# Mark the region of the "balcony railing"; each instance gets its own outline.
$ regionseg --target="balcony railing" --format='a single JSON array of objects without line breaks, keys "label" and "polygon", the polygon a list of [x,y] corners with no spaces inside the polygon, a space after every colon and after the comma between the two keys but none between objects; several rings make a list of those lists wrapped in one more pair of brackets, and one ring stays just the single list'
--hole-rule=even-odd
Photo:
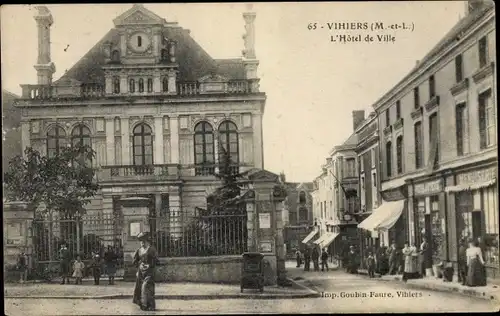
[{"label": "balcony railing", "polygon": [[[197,165],[196,164],[192,165],[187,165],[181,166],[181,175],[186,176],[212,176],[216,174],[220,173],[219,166],[218,164],[201,164]],[[230,166],[230,168],[232,173],[235,174],[243,172],[251,167],[244,164],[234,164]]]},{"label": "balcony railing", "polygon": [[99,179],[102,181],[127,180],[125,179],[136,180],[152,180],[156,179],[161,180],[174,180],[179,178],[179,172],[180,166],[177,164],[162,164],[160,165],[125,165],[105,166],[101,168]]},{"label": "balcony railing", "polygon": [[[123,96],[132,96],[139,95],[145,97],[149,96],[162,95],[168,96],[173,94],[170,92],[152,92],[130,93],[124,92],[117,94],[116,93],[106,94],[106,88],[104,84],[96,83],[75,84],[68,83],[68,85],[61,84],[53,85],[22,85],[22,98],[32,100],[43,100],[56,98],[97,98]],[[246,80],[232,80],[225,82],[177,82],[177,95],[182,96],[186,96],[208,94],[244,94],[252,92],[250,81]]]}]

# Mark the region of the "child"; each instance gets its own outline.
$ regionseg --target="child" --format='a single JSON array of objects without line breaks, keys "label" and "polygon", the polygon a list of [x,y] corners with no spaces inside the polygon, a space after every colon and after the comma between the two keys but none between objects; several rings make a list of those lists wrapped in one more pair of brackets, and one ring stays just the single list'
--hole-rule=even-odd
[{"label": "child", "polygon": [[375,265],[376,265],[375,258],[372,253],[373,252],[369,252],[368,256],[366,262],[367,260],[367,265],[369,277],[372,278],[374,277]]},{"label": "child", "polygon": [[27,278],[27,269],[28,271],[27,257],[25,253],[23,252],[21,252],[18,257],[17,262],[17,269],[19,270],[20,276],[20,283],[25,283]]},{"label": "child", "polygon": [[85,267],[84,263],[81,261],[81,257],[77,255],[77,259],[74,263],[73,268],[74,271],[72,276],[76,278],[75,284],[82,284],[83,272],[83,271]]},{"label": "child", "polygon": [[99,285],[100,278],[101,274],[101,263],[100,256],[97,254],[95,254],[92,261],[92,272],[94,279],[94,283],[95,285]]}]

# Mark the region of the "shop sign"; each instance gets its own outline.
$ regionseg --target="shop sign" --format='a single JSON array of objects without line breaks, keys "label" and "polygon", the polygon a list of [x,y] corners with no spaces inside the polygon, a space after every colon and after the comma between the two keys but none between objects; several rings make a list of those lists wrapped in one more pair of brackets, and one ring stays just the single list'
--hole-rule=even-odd
[{"label": "shop sign", "polygon": [[428,195],[434,193],[436,193],[442,191],[442,179],[437,179],[437,180],[416,184],[414,186],[414,195]]},{"label": "shop sign", "polygon": [[385,201],[396,201],[405,199],[407,195],[407,190],[406,186],[403,186],[396,189],[393,189],[380,192],[382,196]]},{"label": "shop sign", "polygon": [[471,171],[471,172],[459,174],[457,177],[457,181],[459,185],[466,184],[473,184],[491,181],[495,179],[497,175],[497,171],[496,168],[488,168],[490,169]]}]

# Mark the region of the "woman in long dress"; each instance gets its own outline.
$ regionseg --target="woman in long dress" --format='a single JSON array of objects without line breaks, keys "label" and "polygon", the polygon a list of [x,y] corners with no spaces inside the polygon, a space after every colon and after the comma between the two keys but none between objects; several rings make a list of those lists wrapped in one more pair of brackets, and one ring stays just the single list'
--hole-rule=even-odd
[{"label": "woman in long dress", "polygon": [[467,265],[468,270],[467,275],[467,285],[471,287],[478,286],[486,286],[486,279],[484,266],[485,264],[482,253],[481,249],[478,242],[471,240],[469,243],[469,247],[466,251]]},{"label": "woman in long dress", "polygon": [[158,259],[156,249],[151,244],[149,233],[141,233],[137,236],[141,243],[141,247],[134,253],[134,263],[137,267],[136,281],[133,300],[134,303],[140,306],[141,310],[155,310],[155,283],[154,279],[155,269]]},{"label": "woman in long dress", "polygon": [[409,279],[414,279],[419,277],[418,266],[417,268],[418,257],[418,253],[416,248],[414,245],[410,246],[409,247],[407,242],[402,251],[404,258],[404,267],[403,278],[402,278],[405,282]]}]

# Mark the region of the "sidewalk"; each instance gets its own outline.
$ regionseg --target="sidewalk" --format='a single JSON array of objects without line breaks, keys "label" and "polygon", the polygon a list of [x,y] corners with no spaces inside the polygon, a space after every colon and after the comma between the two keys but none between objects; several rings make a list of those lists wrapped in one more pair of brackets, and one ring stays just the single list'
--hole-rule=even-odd
[{"label": "sidewalk", "polygon": [[[155,289],[155,298],[160,299],[185,300],[224,299],[289,299],[318,297],[319,294],[295,282],[293,282],[293,287],[285,287],[270,286],[264,287],[263,293],[250,289],[246,289],[241,294],[239,285],[213,284],[187,283],[157,283]],[[68,284],[64,285],[58,284],[31,283],[23,284],[10,284],[6,283],[4,286],[4,298],[63,299],[105,299],[132,298],[135,284],[134,282],[116,282],[115,285],[109,285],[105,282],[100,285],[95,285],[91,282],[87,282],[82,285]]]},{"label": "sidewalk", "polygon": [[[434,291],[455,293],[467,296],[480,298],[484,299],[500,301],[500,286],[493,284],[489,284],[483,287],[470,287],[462,285],[455,280],[452,282],[444,282],[443,280],[432,277],[426,277],[422,279],[414,279],[408,280],[405,284],[410,287],[418,289],[434,290]],[[402,282],[402,275],[387,275],[381,276],[376,273],[376,276],[379,280],[389,282]],[[368,275],[367,270],[359,269],[358,273],[362,275]]]}]

